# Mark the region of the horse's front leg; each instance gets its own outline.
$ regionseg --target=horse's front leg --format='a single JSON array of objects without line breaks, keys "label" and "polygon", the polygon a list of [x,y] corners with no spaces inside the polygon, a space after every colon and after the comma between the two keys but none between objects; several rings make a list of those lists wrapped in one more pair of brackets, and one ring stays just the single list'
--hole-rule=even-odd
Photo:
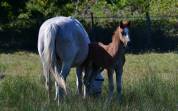
[{"label": "horse's front leg", "polygon": [[83,80],[82,70],[83,72],[82,67],[77,67],[76,70],[76,80],[77,90],[77,94],[82,95],[83,91],[82,90],[83,83],[82,78]]},{"label": "horse's front leg", "polygon": [[88,67],[87,65],[84,69],[85,74],[84,75],[83,81],[84,85],[83,90],[83,98],[85,99],[89,94],[89,88],[90,84],[89,81],[90,83],[89,77],[90,77],[92,73],[92,69],[90,65]]}]

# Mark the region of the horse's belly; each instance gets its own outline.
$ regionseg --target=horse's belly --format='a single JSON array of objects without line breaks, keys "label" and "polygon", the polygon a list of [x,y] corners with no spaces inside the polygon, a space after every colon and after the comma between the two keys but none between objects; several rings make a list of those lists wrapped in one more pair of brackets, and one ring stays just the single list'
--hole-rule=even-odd
[{"label": "horse's belly", "polygon": [[73,67],[74,66],[81,65],[86,59],[88,55],[88,47],[85,47],[81,48],[78,52],[74,61]]},{"label": "horse's belly", "polygon": [[56,46],[57,52],[62,62],[67,62],[71,64],[72,66],[76,66],[82,64],[86,58],[88,54],[88,45],[90,42],[88,35],[80,24],[74,20],[70,20],[72,21],[67,23],[61,26],[59,25],[58,35],[56,37]]},{"label": "horse's belly", "polygon": [[72,67],[78,66],[82,64],[85,60],[87,58],[88,52],[88,43],[83,41],[83,44],[79,44],[81,45],[74,43],[76,42],[72,42],[68,41],[67,43],[61,42],[60,38],[57,38],[56,41],[57,45],[56,43],[56,51],[57,51],[56,53],[58,57],[59,57],[62,62],[72,62]]}]

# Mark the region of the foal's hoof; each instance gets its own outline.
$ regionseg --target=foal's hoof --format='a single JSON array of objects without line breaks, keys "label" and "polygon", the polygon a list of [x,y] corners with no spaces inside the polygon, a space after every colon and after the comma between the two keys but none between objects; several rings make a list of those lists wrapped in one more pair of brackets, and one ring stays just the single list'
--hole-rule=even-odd
[{"label": "foal's hoof", "polygon": [[122,96],[120,94],[117,98],[117,101],[120,105],[122,102]]},{"label": "foal's hoof", "polygon": [[106,104],[111,104],[112,100],[112,97],[108,97],[105,101]]},{"label": "foal's hoof", "polygon": [[0,73],[0,80],[4,78],[6,76]]}]

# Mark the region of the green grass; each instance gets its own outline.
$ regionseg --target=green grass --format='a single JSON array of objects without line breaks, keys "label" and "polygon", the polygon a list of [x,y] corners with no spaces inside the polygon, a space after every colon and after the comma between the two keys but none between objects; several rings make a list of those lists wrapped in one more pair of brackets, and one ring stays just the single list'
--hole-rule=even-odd
[{"label": "green grass", "polygon": [[[58,107],[56,102],[54,100],[48,105],[47,98],[47,93],[44,86],[44,82],[42,78],[42,69],[38,55],[34,53],[24,52],[18,52],[14,53],[0,53],[0,73],[6,74],[4,80],[0,80],[0,111],[56,111],[54,110],[63,111],[101,111],[105,110],[110,111],[128,111],[126,110],[136,111],[140,110],[143,111],[157,111],[161,110],[170,111],[174,111],[178,110],[178,107],[176,109],[176,104],[178,105],[178,53],[162,53],[160,54],[156,53],[136,54],[138,55],[128,54],[126,56],[126,62],[124,67],[123,80],[123,96],[121,105],[118,103],[116,98],[117,92],[115,91],[114,97],[112,102],[109,106],[105,102],[107,95],[108,91],[107,82],[107,77],[106,75],[103,88],[103,92],[101,97],[96,99],[92,98],[89,98],[85,100],[81,98],[76,95],[75,75],[75,71],[76,70],[72,69],[69,76],[67,80],[68,85],[71,89],[70,94]],[[53,91],[53,97],[54,95],[54,89]]]}]

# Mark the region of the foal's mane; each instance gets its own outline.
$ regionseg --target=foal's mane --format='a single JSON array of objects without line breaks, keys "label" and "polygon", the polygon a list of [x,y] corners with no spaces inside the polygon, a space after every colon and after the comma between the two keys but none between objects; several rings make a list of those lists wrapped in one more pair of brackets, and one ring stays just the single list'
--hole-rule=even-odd
[{"label": "foal's mane", "polygon": [[114,32],[112,36],[112,41],[113,43],[114,41],[113,40],[115,39],[119,40],[121,38],[119,37],[123,35],[120,35],[120,31],[119,30],[120,26],[118,26]]}]

